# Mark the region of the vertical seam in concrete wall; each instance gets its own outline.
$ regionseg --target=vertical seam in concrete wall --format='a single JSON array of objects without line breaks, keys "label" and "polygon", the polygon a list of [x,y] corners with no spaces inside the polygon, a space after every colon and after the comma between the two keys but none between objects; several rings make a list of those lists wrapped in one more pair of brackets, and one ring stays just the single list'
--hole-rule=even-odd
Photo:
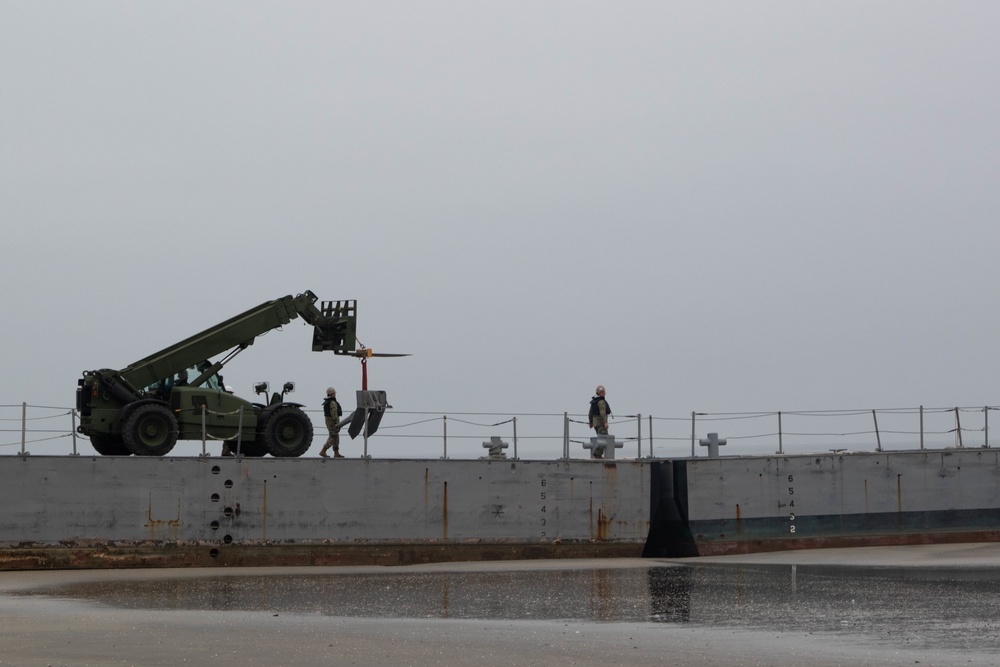
[{"label": "vertical seam in concrete wall", "polygon": [[901,474],[897,474],[897,508],[898,512],[902,513],[902,499],[901,478]]},{"label": "vertical seam in concrete wall", "polygon": [[443,484],[442,518],[442,527],[443,533],[442,538],[447,541],[448,537],[448,484],[446,480]]}]

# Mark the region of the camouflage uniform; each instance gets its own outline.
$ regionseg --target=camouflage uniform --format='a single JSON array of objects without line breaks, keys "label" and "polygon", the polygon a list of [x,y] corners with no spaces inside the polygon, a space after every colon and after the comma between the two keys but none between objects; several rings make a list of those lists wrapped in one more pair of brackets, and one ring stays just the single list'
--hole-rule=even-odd
[{"label": "camouflage uniform", "polygon": [[332,388],[328,388],[326,397],[323,402],[323,407],[326,426],[330,435],[320,452],[320,456],[327,457],[326,451],[332,447],[334,454],[334,458],[343,458],[339,451],[339,423],[343,413],[342,409],[336,398],[336,391]]},{"label": "camouflage uniform", "polygon": [[596,395],[591,399],[589,415],[590,427],[595,429],[597,434],[602,435],[607,435],[608,431],[609,419],[612,414],[610,407],[605,398],[605,390],[603,386],[597,386]]}]

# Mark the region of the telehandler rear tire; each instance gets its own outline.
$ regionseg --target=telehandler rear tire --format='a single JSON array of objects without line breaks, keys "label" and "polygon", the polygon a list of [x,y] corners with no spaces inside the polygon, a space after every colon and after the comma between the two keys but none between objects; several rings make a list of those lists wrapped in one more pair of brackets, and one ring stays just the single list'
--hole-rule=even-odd
[{"label": "telehandler rear tire", "polygon": [[122,438],[125,445],[136,456],[162,456],[170,452],[176,443],[178,434],[178,425],[175,417],[167,406],[153,403],[138,406],[130,412],[122,424]]}]

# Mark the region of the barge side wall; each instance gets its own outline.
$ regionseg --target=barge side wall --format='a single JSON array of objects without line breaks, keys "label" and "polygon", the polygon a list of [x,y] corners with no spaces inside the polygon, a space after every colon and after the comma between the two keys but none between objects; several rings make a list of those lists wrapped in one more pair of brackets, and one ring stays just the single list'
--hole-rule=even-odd
[{"label": "barge side wall", "polygon": [[782,549],[1000,540],[1000,451],[986,448],[955,449],[943,450],[705,459],[687,460],[687,522],[701,555],[729,554]]},{"label": "barge side wall", "polygon": [[616,461],[422,460],[362,460],[0,456],[0,569],[238,565],[399,564],[435,561],[559,557],[629,556],[670,557],[724,554],[785,549],[946,542],[1000,541],[1000,453],[989,448],[902,452]]},{"label": "barge side wall", "polygon": [[639,556],[649,530],[649,463],[639,462],[472,460],[359,460],[14,456],[0,458],[0,568],[242,564],[306,564],[361,562],[402,562],[497,557],[604,555]]}]

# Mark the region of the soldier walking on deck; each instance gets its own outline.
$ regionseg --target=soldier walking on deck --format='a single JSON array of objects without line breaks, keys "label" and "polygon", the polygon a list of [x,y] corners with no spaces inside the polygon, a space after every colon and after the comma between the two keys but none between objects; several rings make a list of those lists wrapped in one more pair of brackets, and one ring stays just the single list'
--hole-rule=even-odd
[{"label": "soldier walking on deck", "polygon": [[598,435],[608,435],[609,418],[612,414],[611,409],[605,398],[605,387],[602,385],[597,385],[595,392],[596,395],[591,399],[590,405],[589,416],[590,426],[595,429]]},{"label": "soldier walking on deck", "polygon": [[339,434],[340,428],[339,423],[343,413],[342,409],[336,398],[336,390],[332,387],[328,387],[326,391],[327,395],[323,402],[323,407],[326,425],[329,433],[329,437],[320,452],[320,456],[326,458],[330,457],[325,453],[332,447],[335,458],[344,458],[339,451]]}]

